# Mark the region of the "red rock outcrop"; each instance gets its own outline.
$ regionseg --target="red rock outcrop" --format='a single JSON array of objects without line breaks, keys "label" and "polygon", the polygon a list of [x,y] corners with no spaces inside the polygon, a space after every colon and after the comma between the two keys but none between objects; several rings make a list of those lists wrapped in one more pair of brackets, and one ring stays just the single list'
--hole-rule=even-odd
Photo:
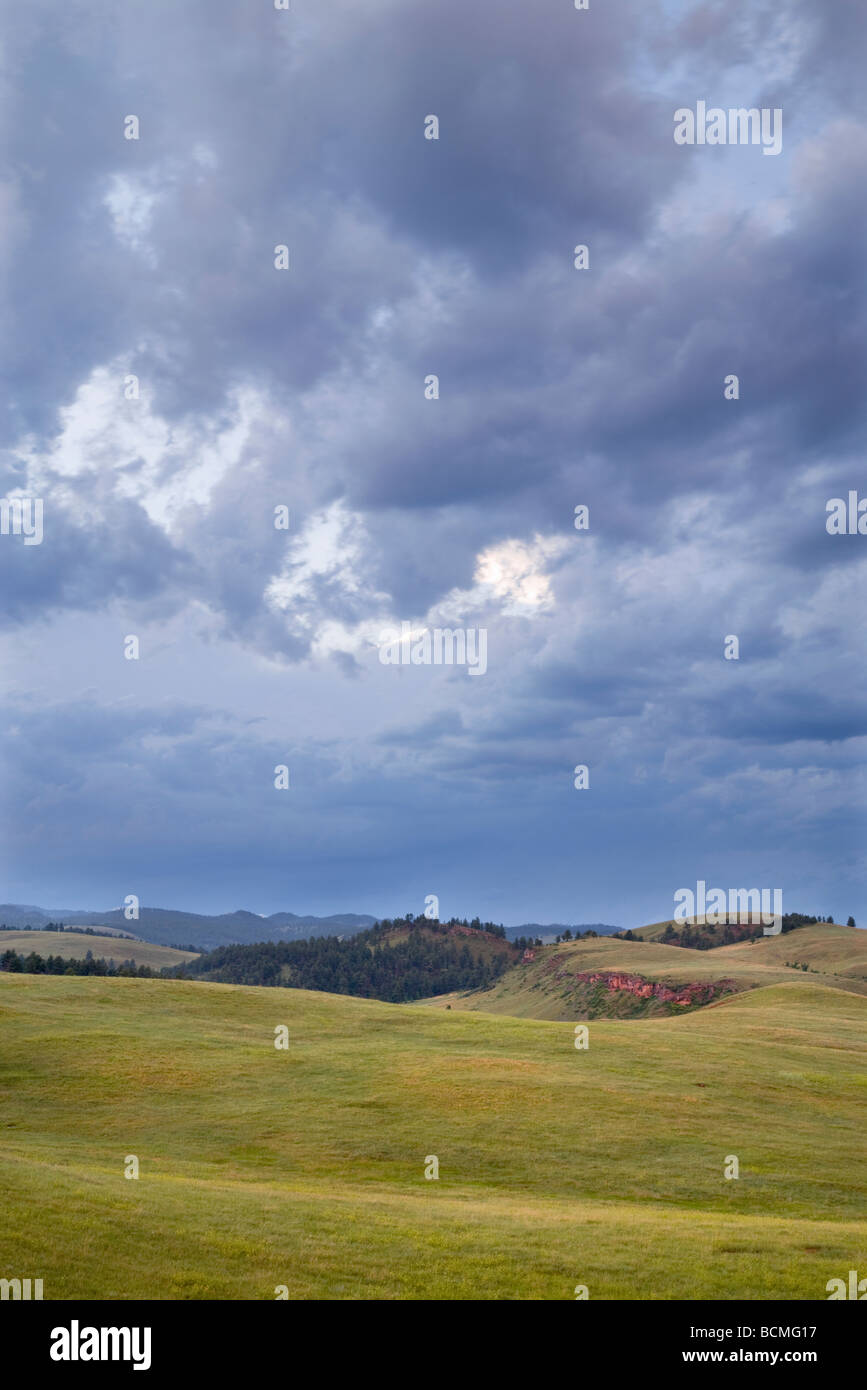
[{"label": "red rock outcrop", "polygon": [[[602,983],[610,992],[627,992],[640,999],[654,999],[684,1007],[693,1007],[707,1003],[735,988],[734,980],[722,979],[715,981],[690,982],[683,985],[669,985],[663,982],[650,980],[635,974],[614,970],[602,970],[572,973],[566,969],[556,969],[556,980],[574,980],[579,983],[591,984]],[[556,959],[552,964],[556,966]]]}]

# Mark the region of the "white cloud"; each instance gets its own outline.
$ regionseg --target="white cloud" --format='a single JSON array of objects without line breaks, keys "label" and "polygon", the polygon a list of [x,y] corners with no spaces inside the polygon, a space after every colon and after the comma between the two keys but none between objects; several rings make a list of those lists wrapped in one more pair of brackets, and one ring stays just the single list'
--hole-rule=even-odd
[{"label": "white cloud", "polygon": [[[255,426],[274,414],[266,395],[248,386],[234,390],[226,409],[214,418],[195,417],[178,424],[169,422],[154,409],[151,397],[143,384],[139,399],[127,400],[124,393],[129,366],[118,361],[95,369],[78,390],[72,403],[60,410],[60,431],[47,448],[39,450],[31,439],[22,441],[15,452],[27,463],[29,488],[37,495],[49,496],[62,505],[74,508],[86,491],[88,508],[99,511],[100,499],[129,499],[139,503],[152,522],[171,536],[181,533],[189,507],[207,508],[219,483],[243,462]],[[75,484],[87,481],[85,490]]]},{"label": "white cloud", "polygon": [[151,268],[157,264],[156,250],[148,239],[158,195],[150,190],[143,181],[126,174],[115,174],[112,178],[111,185],[103,200],[111,215],[113,230],[117,238],[135,252],[142,255]]}]

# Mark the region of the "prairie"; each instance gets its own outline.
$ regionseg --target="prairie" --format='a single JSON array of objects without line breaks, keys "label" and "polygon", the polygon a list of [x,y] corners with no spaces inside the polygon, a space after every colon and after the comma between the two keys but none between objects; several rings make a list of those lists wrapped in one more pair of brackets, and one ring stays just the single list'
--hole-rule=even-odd
[{"label": "prairie", "polygon": [[[678,1018],[590,1023],[589,1049],[577,1051],[571,1024],[371,1001],[302,991],[157,980],[0,974],[0,1055],[2,1075],[0,1272],[44,1280],[46,1299],[273,1299],[283,1285],[291,1298],[572,1299],[579,1284],[595,1299],[825,1299],[825,1284],[867,1259],[863,1149],[867,999],[801,974],[791,982],[759,988]],[[130,1155],[139,1159],[139,1179],[123,1177]],[[273,1046],[279,1025],[289,1030],[286,1050]],[[723,1176],[731,1155],[740,1162],[738,1179]],[[423,1176],[432,1156],[438,1158],[439,1179]]]}]

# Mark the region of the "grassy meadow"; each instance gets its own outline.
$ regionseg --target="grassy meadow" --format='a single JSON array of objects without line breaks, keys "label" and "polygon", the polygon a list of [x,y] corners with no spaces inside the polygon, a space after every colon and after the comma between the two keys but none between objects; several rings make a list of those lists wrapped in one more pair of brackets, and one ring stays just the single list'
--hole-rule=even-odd
[{"label": "grassy meadow", "polygon": [[[863,1153],[867,999],[803,975],[674,1019],[591,1022],[589,1050],[575,1049],[572,1024],[379,1002],[307,992],[173,981],[0,975],[0,1183],[4,1217],[0,1234],[0,1272],[43,1279],[46,1299],[272,1299],[281,1284],[293,1299],[571,1299],[579,1283],[596,1299],[826,1299],[826,1281],[867,1264]],[[123,1178],[126,1155],[139,1159],[139,1180]],[[740,1159],[739,1179],[723,1178],[727,1155]],[[286,1051],[273,1046],[276,1026],[289,1029]],[[439,1180],[423,1176],[429,1155],[439,1159]]]},{"label": "grassy meadow", "polygon": [[66,959],[84,959],[89,951],[98,959],[114,960],[116,965],[131,958],[137,965],[145,965],[155,970],[178,965],[196,959],[197,953],[111,935],[91,935],[66,930],[62,932],[42,931],[0,931],[0,951],[11,949],[23,955],[35,952],[44,958],[50,955],[60,956]]}]

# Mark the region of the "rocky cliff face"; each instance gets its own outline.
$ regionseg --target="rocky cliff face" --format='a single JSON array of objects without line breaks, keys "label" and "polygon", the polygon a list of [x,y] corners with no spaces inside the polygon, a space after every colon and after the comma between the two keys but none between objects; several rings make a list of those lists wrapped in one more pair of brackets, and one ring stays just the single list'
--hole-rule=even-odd
[{"label": "rocky cliff face", "polygon": [[663,982],[648,980],[641,976],[620,971],[578,972],[573,978],[582,983],[602,983],[611,991],[624,991],[643,999],[654,998],[666,1002],[689,1007],[705,1004],[735,989],[735,982],[730,979],[708,982],[692,982],[681,985],[669,985]]},{"label": "rocky cliff face", "polygon": [[671,984],[621,970],[601,969],[590,971],[574,971],[564,964],[562,957],[553,957],[547,964],[545,971],[553,983],[574,987],[578,995],[586,1002],[591,998],[589,991],[601,985],[608,994],[630,996],[651,1006],[651,1012],[658,1012],[660,1005],[671,1005],[681,1008],[693,1008],[703,1006],[737,989],[736,982],[728,977],[712,981],[695,981]]}]

